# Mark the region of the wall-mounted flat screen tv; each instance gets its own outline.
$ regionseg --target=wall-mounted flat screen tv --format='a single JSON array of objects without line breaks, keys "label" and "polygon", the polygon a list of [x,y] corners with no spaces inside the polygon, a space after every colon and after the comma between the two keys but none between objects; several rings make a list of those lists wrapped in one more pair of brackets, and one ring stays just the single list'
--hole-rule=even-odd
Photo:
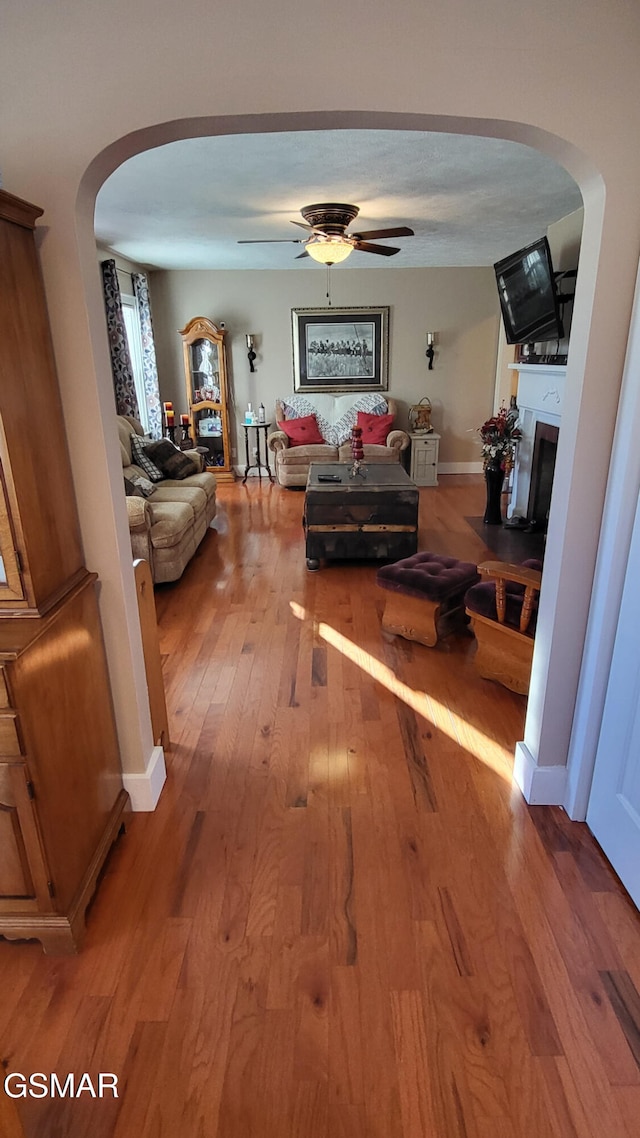
[{"label": "wall-mounted flat screen tv", "polygon": [[498,262],[494,265],[507,342],[511,344],[522,344],[562,339],[564,335],[548,241],[544,237],[525,248]]}]

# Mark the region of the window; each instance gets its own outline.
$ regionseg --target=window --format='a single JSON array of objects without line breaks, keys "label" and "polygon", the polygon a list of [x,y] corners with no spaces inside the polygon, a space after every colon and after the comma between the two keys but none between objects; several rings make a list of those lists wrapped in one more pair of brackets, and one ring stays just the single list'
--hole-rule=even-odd
[{"label": "window", "polygon": [[140,421],[146,433],[150,428],[144,380],[142,345],[141,333],[136,301],[133,295],[122,294],[121,299],[123,316],[140,415]]}]

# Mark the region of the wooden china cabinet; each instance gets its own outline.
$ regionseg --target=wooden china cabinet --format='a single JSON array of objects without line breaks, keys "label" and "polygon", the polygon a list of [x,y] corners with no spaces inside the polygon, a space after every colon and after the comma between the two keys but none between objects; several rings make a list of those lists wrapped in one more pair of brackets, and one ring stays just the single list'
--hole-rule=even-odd
[{"label": "wooden china cabinet", "polygon": [[119,753],[96,591],[96,576],[84,566],[77,510],[34,231],[41,210],[0,189],[0,937],[39,939],[47,952],[75,953],[82,939],[85,910],[110,847],[120,829],[128,796],[123,789]]},{"label": "wooden china cabinet", "polygon": [[180,332],[182,339],[187,402],[190,424],[190,434],[194,445],[206,448],[205,462],[207,469],[213,471],[220,482],[231,482],[235,480],[231,451],[229,415],[229,390],[225,343],[225,330],[217,326],[206,317],[195,317]]}]

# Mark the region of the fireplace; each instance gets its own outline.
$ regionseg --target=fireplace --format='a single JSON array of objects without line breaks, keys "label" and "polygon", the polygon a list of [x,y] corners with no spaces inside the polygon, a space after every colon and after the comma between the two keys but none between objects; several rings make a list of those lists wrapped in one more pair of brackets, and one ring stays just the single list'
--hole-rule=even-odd
[{"label": "fireplace", "polygon": [[559,427],[538,421],[535,430],[527,519],[539,529],[546,532],[549,514],[559,432]]},{"label": "fireplace", "polygon": [[515,365],[518,375],[517,400],[522,437],[517,447],[510,505],[508,511],[509,517],[520,517],[535,521],[537,525],[546,530],[555,463],[555,458],[562,413],[566,367],[551,365]]}]

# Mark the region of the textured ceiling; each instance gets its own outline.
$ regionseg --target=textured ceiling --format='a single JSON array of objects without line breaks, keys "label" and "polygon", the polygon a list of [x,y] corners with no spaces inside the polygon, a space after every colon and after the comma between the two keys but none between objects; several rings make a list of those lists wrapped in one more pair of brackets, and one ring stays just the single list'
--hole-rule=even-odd
[{"label": "textured ceiling", "polygon": [[543,235],[549,224],[582,206],[580,191],[569,174],[552,160],[523,145],[496,139],[407,131],[337,130],[209,137],[179,141],[141,153],[123,164],[105,183],[97,198],[95,224],[97,242],[136,262],[157,269],[321,269],[314,261],[294,259],[303,248],[294,244],[237,245],[238,239],[304,238],[303,232],[290,224],[304,205],[325,201],[351,202],[361,208],[350,232],[404,224],[414,229],[416,236],[386,241],[402,248],[392,259],[354,251],[346,263],[351,268],[454,266],[487,266]]}]

